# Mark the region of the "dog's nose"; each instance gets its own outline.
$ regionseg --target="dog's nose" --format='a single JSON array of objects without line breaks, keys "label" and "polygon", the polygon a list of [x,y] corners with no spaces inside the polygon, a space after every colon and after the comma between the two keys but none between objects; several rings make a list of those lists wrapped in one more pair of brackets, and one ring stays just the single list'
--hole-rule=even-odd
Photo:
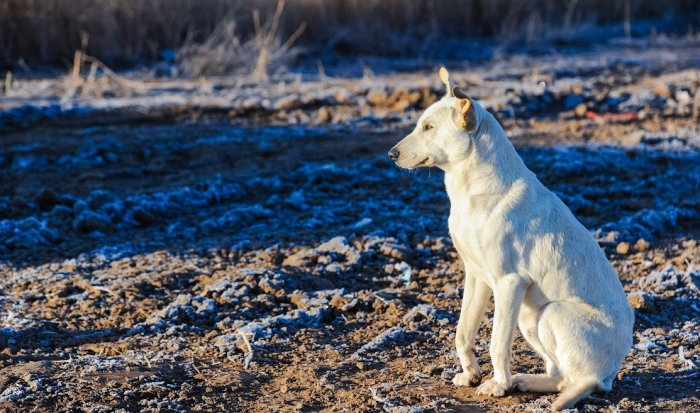
[{"label": "dog's nose", "polygon": [[393,148],[388,152],[388,156],[394,161],[395,161],[398,159],[399,155],[399,150],[395,148]]}]

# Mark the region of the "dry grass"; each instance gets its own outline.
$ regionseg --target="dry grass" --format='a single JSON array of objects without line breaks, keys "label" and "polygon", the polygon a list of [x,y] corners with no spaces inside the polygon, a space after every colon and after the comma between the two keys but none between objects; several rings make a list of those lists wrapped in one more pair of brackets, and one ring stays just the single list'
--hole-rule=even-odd
[{"label": "dry grass", "polygon": [[259,10],[253,10],[252,14],[255,31],[255,36],[245,41],[240,41],[236,31],[237,26],[235,18],[227,18],[220,22],[206,40],[201,43],[189,41],[179,50],[177,58],[179,65],[188,76],[207,76],[241,72],[245,74],[251,74],[252,79],[256,81],[267,81],[271,72],[293,58],[295,53],[290,48],[306,29],[306,23],[302,22],[294,33],[289,36],[286,41],[282,42],[278,33],[279,25],[283,15],[285,0],[280,0],[274,13],[268,20],[262,23]]},{"label": "dry grass", "polygon": [[[86,52],[112,65],[156,60],[160,51],[189,45],[209,43],[213,50],[235,38],[240,42],[237,46],[260,50],[278,48],[297,31],[304,21],[308,26],[297,43],[347,53],[399,54],[414,53],[416,44],[444,36],[481,36],[526,35],[530,38],[537,38],[543,28],[558,28],[583,22],[594,23],[621,23],[647,18],[660,18],[669,14],[686,17],[686,22],[697,26],[700,3],[696,0],[535,0],[288,0],[283,14],[277,20],[273,38],[266,47],[254,43],[260,39],[254,16],[263,21],[273,19],[278,2],[274,0],[0,0],[0,62],[17,66],[19,58],[31,65],[39,63],[55,64],[63,60],[68,68],[74,51],[80,49],[82,32],[90,34],[90,44]],[[684,32],[689,27],[684,22],[677,30]],[[195,74],[203,69],[192,69]]]}]

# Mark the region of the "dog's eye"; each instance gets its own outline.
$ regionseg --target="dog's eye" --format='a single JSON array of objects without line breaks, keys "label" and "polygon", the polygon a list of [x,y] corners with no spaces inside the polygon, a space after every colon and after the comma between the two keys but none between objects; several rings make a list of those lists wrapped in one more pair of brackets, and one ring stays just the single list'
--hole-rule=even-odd
[{"label": "dog's eye", "polygon": [[424,127],[424,131],[427,131],[433,129],[433,126],[430,124],[425,124]]}]

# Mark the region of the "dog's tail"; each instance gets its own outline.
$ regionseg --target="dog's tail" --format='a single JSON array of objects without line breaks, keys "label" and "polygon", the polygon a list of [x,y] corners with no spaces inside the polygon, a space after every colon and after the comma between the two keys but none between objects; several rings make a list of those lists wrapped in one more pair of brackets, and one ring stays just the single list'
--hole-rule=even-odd
[{"label": "dog's tail", "polygon": [[578,383],[572,383],[565,387],[558,397],[552,404],[552,410],[557,411],[573,408],[574,405],[583,398],[588,396],[600,387],[597,379],[585,379]]}]

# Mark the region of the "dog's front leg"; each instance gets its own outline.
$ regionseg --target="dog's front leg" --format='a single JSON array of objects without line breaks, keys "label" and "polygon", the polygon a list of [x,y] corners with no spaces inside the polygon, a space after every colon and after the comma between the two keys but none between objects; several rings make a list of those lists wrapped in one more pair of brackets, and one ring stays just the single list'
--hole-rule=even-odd
[{"label": "dog's front leg", "polygon": [[490,353],[493,367],[494,377],[478,387],[476,394],[495,396],[500,397],[511,387],[511,381],[510,362],[513,338],[520,308],[529,282],[515,274],[509,274],[497,281],[494,290],[494,297],[495,309],[492,334],[490,346]]},{"label": "dog's front leg", "polygon": [[467,270],[465,278],[464,292],[460,316],[457,328],[456,339],[456,344],[457,354],[464,372],[458,373],[453,379],[453,383],[458,386],[475,386],[481,382],[482,374],[474,352],[475,341],[478,330],[485,312],[485,308],[491,293],[491,291],[487,284],[482,281],[478,280],[469,271],[465,263]]}]

